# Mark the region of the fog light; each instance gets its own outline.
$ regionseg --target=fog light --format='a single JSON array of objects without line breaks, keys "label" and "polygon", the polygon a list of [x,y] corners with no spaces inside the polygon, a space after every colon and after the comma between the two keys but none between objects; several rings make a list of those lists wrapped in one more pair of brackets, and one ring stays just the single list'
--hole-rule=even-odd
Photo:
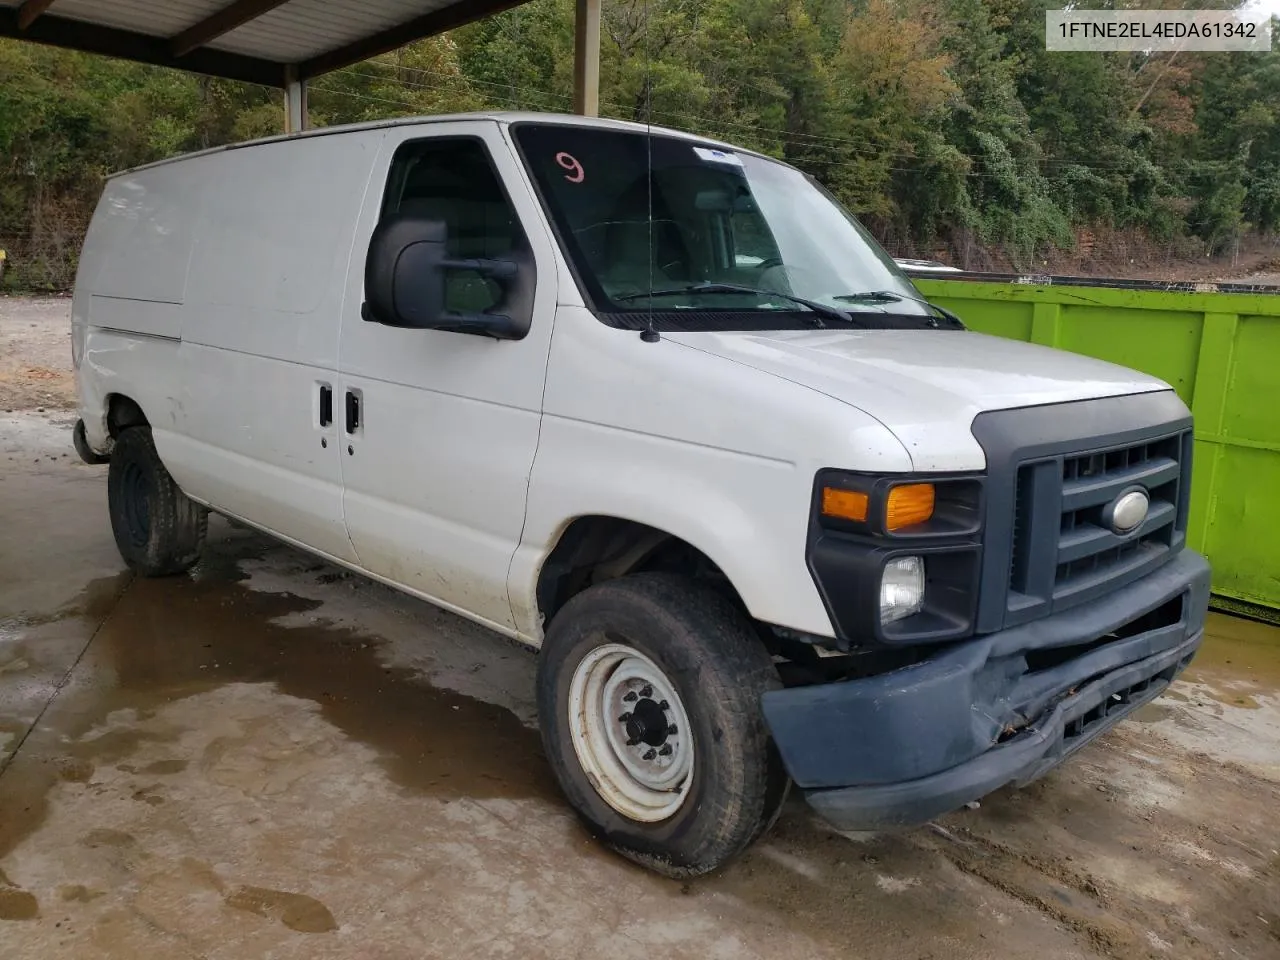
[{"label": "fog light", "polygon": [[894,622],[919,612],[923,606],[925,584],[923,559],[917,555],[894,559],[887,564],[883,572],[880,593],[880,613],[882,625]]}]

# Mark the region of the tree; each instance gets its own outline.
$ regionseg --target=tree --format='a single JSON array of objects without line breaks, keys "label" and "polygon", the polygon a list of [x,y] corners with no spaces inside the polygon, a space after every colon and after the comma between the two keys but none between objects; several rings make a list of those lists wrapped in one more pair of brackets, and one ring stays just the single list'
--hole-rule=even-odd
[{"label": "tree", "polygon": [[[835,92],[831,129],[845,141],[828,176],[829,184],[857,214],[880,222],[903,235],[922,225],[921,210],[938,208],[942,196],[923,183],[924,194],[895,190],[897,174],[917,171],[922,161],[939,159],[943,141],[937,130],[945,118],[947,107],[960,93],[948,72],[953,59],[939,49],[940,26],[928,16],[929,6],[920,3],[896,4],[888,0],[872,0],[848,20],[830,71]],[[967,163],[961,162],[956,172],[967,172]]]}]

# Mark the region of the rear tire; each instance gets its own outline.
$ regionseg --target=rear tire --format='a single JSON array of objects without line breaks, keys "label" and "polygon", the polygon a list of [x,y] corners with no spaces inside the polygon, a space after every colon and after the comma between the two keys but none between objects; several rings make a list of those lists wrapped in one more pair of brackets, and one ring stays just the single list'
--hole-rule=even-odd
[{"label": "rear tire", "polygon": [[622,855],[671,878],[696,876],[718,868],[745,849],[774,822],[787,793],[788,779],[768,734],[760,705],[761,694],[780,684],[772,662],[747,620],[726,597],[687,578],[663,574],[637,574],[592,587],[570,600],[552,621],[540,654],[537,689],[543,745],[567,799],[593,833]]},{"label": "rear tire", "polygon": [[121,556],[134,571],[149,578],[185,572],[198,560],[207,532],[207,510],[186,497],[165,468],[157,452],[148,426],[135,426],[122,431],[116,439],[111,452],[108,479],[109,512],[114,536]]}]

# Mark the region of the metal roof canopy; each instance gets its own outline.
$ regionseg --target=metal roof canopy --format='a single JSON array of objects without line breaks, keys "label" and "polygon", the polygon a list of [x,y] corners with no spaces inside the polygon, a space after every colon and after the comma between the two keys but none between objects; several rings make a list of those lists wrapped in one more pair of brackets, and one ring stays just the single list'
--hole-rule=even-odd
[{"label": "metal roof canopy", "polygon": [[[0,0],[0,36],[25,40],[281,88],[366,59],[519,5],[526,0],[24,0]],[[595,7],[597,39],[599,0],[578,0],[579,7]],[[579,59],[584,38],[579,30]]]}]

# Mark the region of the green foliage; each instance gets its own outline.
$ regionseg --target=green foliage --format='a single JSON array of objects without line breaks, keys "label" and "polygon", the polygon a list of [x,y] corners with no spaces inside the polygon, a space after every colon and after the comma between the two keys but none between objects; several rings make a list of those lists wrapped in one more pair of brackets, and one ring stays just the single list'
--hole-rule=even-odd
[{"label": "green foliage", "polygon": [[[896,252],[907,255],[949,248],[962,263],[1028,265],[1055,248],[1071,248],[1077,232],[1103,226],[1136,229],[1164,242],[1194,241],[1210,251],[1226,248],[1247,231],[1280,231],[1280,51],[1263,54],[1132,54],[1048,53],[1044,48],[1044,11],[1060,0],[606,0],[602,17],[601,111],[608,116],[693,130],[785,159],[821,179]],[[0,40],[0,245],[10,252],[6,283],[51,288],[69,285],[81,235],[106,173],[178,153],[281,132],[283,112],[279,91]],[[318,79],[311,84],[311,119],[317,125],[476,109],[570,110],[573,90],[574,0],[535,0],[507,12]]]}]

